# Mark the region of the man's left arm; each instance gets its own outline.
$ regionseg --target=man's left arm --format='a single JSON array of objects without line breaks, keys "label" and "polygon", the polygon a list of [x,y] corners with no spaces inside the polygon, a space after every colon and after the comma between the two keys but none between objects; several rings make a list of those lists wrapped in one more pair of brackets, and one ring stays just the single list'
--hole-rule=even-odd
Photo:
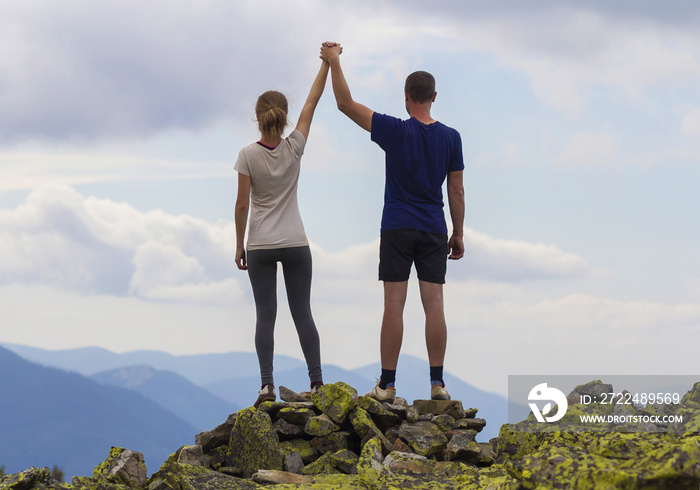
[{"label": "man's left arm", "polygon": [[463,170],[448,172],[447,179],[447,186],[448,202],[450,210],[450,214],[453,226],[453,231],[448,243],[449,254],[448,259],[457,260],[463,257],[464,253],[463,231],[463,227],[465,212],[465,207],[463,181]]}]

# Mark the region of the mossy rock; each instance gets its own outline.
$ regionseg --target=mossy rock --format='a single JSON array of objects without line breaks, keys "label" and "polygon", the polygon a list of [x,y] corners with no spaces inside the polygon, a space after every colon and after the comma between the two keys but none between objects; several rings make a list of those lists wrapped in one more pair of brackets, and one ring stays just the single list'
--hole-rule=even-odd
[{"label": "mossy rock", "polygon": [[317,392],[312,394],[311,398],[316,407],[338,424],[342,424],[348,414],[357,406],[358,398],[357,391],[348,384],[342,382],[338,382],[333,384],[327,384],[320,387]]},{"label": "mossy rock", "polygon": [[698,382],[684,395],[681,401],[681,407],[687,409],[693,409],[700,410],[700,382]]},{"label": "mossy rock", "polygon": [[147,469],[145,463],[143,454],[135,451],[119,447],[112,447],[107,459],[96,467],[93,472],[93,479],[98,480],[135,487],[140,487],[147,481]]},{"label": "mossy rock", "polygon": [[33,488],[40,483],[48,484],[50,479],[50,472],[49,468],[44,468],[30,467],[30,468],[20,472],[6,475],[0,477],[0,489],[26,489]]},{"label": "mossy rock", "polygon": [[359,458],[357,466],[357,471],[361,481],[368,487],[373,489],[385,488],[382,481],[388,470],[382,466],[383,461],[382,446],[382,441],[378,438],[373,438],[365,443]]},{"label": "mossy rock", "polygon": [[304,428],[304,432],[310,436],[319,437],[325,436],[340,429],[327,414],[322,414],[322,415],[311,417],[308,419]]},{"label": "mossy rock", "polygon": [[283,470],[284,454],[277,434],[267,413],[251,407],[239,412],[231,436],[229,451],[230,455],[228,465],[240,468],[243,476],[248,478],[259,469]]},{"label": "mossy rock", "polygon": [[[400,425],[402,420],[400,416],[393,412],[384,408],[381,403],[369,397],[364,396],[360,396],[358,400],[358,407],[363,409],[369,414],[376,425],[383,431],[394,426]],[[405,416],[405,408],[403,412]]]},{"label": "mossy rock", "polygon": [[351,451],[344,449],[330,455],[332,465],[346,474],[357,474],[357,466],[359,458],[356,454]]},{"label": "mossy rock", "polygon": [[331,453],[326,453],[320,457],[312,463],[306,466],[302,469],[301,474],[306,475],[330,474],[342,472],[334,466]]},{"label": "mossy rock", "polygon": [[372,429],[377,429],[376,425],[367,411],[359,407],[357,407],[349,413],[348,418],[352,426],[354,431],[360,438],[364,438]]},{"label": "mossy rock", "polygon": [[309,419],[317,414],[313,410],[305,408],[294,408],[286,407],[279,410],[277,414],[279,418],[283,419],[289,423],[303,427]]},{"label": "mossy rock", "polygon": [[265,488],[265,487],[249,480],[230,476],[223,473],[199,466],[190,465],[173,462],[170,462],[163,465],[160,470],[149,479],[147,488],[165,488],[187,490],[255,490]]},{"label": "mossy rock", "polygon": [[406,441],[415,453],[424,456],[430,456],[441,452],[447,447],[447,438],[439,428],[430,422],[422,421],[411,423],[405,420],[400,427],[400,437]]},{"label": "mossy rock", "polygon": [[285,455],[292,453],[299,453],[304,464],[309,464],[318,458],[319,452],[313,447],[311,446],[311,442],[303,439],[296,439],[288,441],[282,442],[281,446]]},{"label": "mossy rock", "polygon": [[525,488],[580,488],[584,489],[697,488],[700,483],[700,447],[698,439],[691,438],[679,439],[671,434],[661,433],[638,433],[632,434],[612,432],[541,432],[537,433],[515,432],[512,427],[503,426],[497,444],[499,461],[506,461],[511,475],[522,482]]},{"label": "mossy rock", "polygon": [[312,447],[321,453],[332,452],[336,452],[343,449],[348,449],[353,450],[356,445],[359,452],[359,445],[357,440],[357,436],[346,431],[341,430],[321,437],[314,437],[310,442]]}]

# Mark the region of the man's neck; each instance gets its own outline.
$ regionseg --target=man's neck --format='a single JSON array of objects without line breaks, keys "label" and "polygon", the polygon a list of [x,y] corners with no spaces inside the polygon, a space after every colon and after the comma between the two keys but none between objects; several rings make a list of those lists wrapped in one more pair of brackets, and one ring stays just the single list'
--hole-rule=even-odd
[{"label": "man's neck", "polygon": [[434,124],[437,121],[431,117],[430,108],[428,104],[414,104],[409,113],[410,117],[414,118],[420,122],[426,125]]},{"label": "man's neck", "polygon": [[416,116],[412,116],[412,117],[420,122],[425,125],[430,125],[436,122],[438,122],[430,117],[424,118],[420,118]]}]

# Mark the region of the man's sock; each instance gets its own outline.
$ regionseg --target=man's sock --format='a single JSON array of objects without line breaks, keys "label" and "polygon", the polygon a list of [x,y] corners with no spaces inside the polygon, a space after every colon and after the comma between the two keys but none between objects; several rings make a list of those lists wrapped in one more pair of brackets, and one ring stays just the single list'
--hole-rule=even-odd
[{"label": "man's sock", "polygon": [[430,366],[430,372],[431,386],[439,385],[443,388],[445,385],[443,379],[443,366]]},{"label": "man's sock", "polygon": [[380,388],[384,390],[388,387],[393,388],[395,385],[396,370],[392,370],[382,369],[379,385]]}]

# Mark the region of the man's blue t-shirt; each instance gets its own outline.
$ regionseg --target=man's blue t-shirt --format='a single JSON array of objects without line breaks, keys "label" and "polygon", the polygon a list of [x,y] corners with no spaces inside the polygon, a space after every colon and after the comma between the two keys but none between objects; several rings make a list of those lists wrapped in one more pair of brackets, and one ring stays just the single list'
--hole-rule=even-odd
[{"label": "man's blue t-shirt", "polygon": [[380,231],[403,228],[414,229],[434,233],[447,233],[447,229],[443,209],[444,208],[442,186],[449,172],[464,170],[461,137],[457,131],[439,122],[426,125],[413,118],[403,120],[375,112],[372,119],[371,139],[379,145],[386,153],[386,170],[385,201]]}]

